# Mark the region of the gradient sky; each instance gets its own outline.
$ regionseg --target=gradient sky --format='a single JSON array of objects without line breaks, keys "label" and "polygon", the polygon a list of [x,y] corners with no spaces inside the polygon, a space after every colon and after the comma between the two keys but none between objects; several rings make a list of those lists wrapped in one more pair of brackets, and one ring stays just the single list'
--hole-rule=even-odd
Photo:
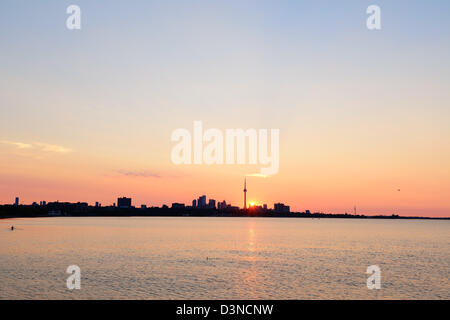
[{"label": "gradient sky", "polygon": [[[260,166],[218,165],[177,166],[171,163],[171,132],[179,127],[192,130],[193,120],[202,120],[205,128],[280,128],[280,169],[278,174],[267,178],[248,177],[248,199],[257,203],[283,202],[298,211],[351,212],[356,204],[359,213],[435,216],[450,216],[450,1],[349,1],[192,1],[37,1],[1,0],[0,10],[0,203],[12,203],[17,195],[25,203],[43,200],[102,202],[103,206],[115,202],[118,196],[131,196],[134,204],[158,205],[190,201],[202,194],[241,206],[243,175],[259,172]],[[80,5],[82,12],[82,30],[69,31],[66,27],[66,8],[71,4]],[[369,31],[366,27],[366,7],[372,4],[381,6],[382,31]]]}]

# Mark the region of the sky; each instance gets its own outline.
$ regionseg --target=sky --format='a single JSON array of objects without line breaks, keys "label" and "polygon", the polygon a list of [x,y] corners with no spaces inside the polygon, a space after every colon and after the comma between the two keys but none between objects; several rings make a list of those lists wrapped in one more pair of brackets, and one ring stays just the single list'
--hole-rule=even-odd
[{"label": "sky", "polygon": [[[243,201],[243,178],[247,175],[248,200],[257,204],[283,202],[296,211],[349,212],[356,206],[358,213],[414,215],[441,217],[450,215],[450,1],[382,1],[378,0],[310,1],[194,1],[43,1],[1,0],[0,6],[0,204],[12,203],[17,195],[22,203],[46,200],[100,202],[104,205],[112,204],[120,196],[132,196],[134,205],[158,206],[175,202],[189,203],[200,195],[241,206]],[[195,120],[202,121],[204,128],[280,129],[279,172],[267,177],[257,177],[260,165],[175,165],[171,159],[171,133],[180,127],[192,131]],[[71,3],[81,7],[81,30],[66,29],[67,8]],[[367,7],[373,3],[381,7],[381,30],[367,30]]]}]

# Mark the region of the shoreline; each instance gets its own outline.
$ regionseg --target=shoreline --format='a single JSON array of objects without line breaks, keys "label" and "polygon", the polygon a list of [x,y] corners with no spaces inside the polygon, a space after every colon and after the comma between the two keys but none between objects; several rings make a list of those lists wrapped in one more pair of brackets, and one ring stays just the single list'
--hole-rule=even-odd
[{"label": "shoreline", "polygon": [[322,216],[318,217],[314,216],[253,216],[243,216],[209,215],[61,215],[57,216],[41,215],[34,216],[0,216],[0,220],[9,219],[43,218],[175,218],[179,217],[184,218],[268,218],[291,219],[347,219],[370,220],[445,220],[450,220],[450,217],[410,217],[400,216],[396,217],[382,216],[350,216],[344,217]]},{"label": "shoreline", "polygon": [[311,212],[307,210],[303,212],[297,212],[283,211],[258,207],[251,207],[247,209],[243,209],[236,207],[217,208],[213,207],[198,208],[177,204],[173,204],[171,208],[164,204],[162,207],[143,207],[137,208],[130,205],[118,207],[114,206],[91,206],[84,202],[73,203],[61,202],[53,202],[42,205],[0,205],[0,219],[9,218],[76,217],[247,217],[270,218],[307,218],[318,219],[322,218],[327,219],[375,219],[416,220],[450,220],[450,217],[403,216],[396,214],[378,214],[366,215],[362,214]]}]

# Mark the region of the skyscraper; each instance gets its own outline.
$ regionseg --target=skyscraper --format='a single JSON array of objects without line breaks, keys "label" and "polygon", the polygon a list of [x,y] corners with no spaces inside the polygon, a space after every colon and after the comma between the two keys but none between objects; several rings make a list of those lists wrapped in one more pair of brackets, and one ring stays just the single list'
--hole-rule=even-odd
[{"label": "skyscraper", "polygon": [[203,195],[198,198],[198,203],[197,201],[198,208],[205,208],[206,206],[206,195]]},{"label": "skyscraper", "polygon": [[17,197],[16,196],[14,205],[17,206],[19,205],[19,197]]},{"label": "skyscraper", "polygon": [[246,195],[247,191],[246,184],[246,176],[244,179],[244,191],[243,189],[244,193],[244,209],[247,209],[246,200]]},{"label": "skyscraper", "polygon": [[219,210],[226,209],[227,207],[226,201],[224,199],[222,202],[218,202],[218,208]]}]

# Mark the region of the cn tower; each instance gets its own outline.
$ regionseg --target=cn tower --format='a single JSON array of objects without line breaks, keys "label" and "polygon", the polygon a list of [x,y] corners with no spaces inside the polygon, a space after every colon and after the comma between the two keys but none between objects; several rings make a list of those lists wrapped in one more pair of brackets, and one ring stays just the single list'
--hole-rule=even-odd
[{"label": "cn tower", "polygon": [[246,176],[244,179],[244,191],[243,189],[244,193],[244,209],[247,209],[246,200],[246,195],[247,191],[246,184]]}]

